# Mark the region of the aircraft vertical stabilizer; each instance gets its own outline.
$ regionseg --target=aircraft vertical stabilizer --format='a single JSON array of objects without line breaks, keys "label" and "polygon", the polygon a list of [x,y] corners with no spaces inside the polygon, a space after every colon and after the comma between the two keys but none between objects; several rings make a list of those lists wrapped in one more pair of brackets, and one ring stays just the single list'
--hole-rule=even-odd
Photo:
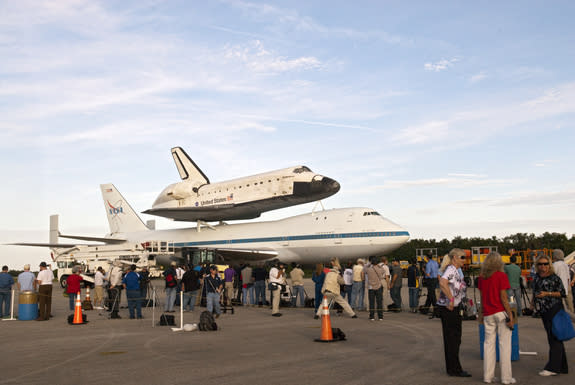
[{"label": "aircraft vertical stabilizer", "polygon": [[172,155],[179,173],[182,180],[187,180],[193,182],[199,186],[210,183],[208,178],[181,147],[175,147],[171,149]]},{"label": "aircraft vertical stabilizer", "polygon": [[103,184],[100,185],[105,206],[107,216],[109,223],[111,234],[144,231],[150,230],[142,221],[133,209],[116,188],[113,184]]},{"label": "aircraft vertical stabilizer", "polygon": [[56,214],[50,216],[49,241],[52,244],[57,244],[59,241],[59,216]]}]

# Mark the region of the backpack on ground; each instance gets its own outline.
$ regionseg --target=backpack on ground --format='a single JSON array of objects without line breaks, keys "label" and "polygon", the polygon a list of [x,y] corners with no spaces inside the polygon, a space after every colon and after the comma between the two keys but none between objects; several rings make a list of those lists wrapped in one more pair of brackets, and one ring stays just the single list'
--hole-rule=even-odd
[{"label": "backpack on ground", "polygon": [[160,322],[157,324],[160,326],[175,326],[175,319],[174,315],[162,314],[160,317]]},{"label": "backpack on ground", "polygon": [[198,326],[199,330],[202,331],[216,331],[218,328],[213,316],[210,312],[206,311],[203,311],[200,316],[200,320]]}]

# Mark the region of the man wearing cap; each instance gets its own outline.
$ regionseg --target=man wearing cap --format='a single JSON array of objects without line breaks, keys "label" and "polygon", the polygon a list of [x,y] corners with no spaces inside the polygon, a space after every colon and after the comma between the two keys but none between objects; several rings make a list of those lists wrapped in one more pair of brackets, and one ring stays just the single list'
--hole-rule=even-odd
[{"label": "man wearing cap", "polygon": [[220,294],[223,288],[223,284],[220,277],[217,273],[217,268],[215,265],[211,265],[209,269],[209,275],[203,280],[205,281],[204,285],[206,288],[206,305],[208,313],[212,313],[215,311],[217,319],[221,313],[220,304]]},{"label": "man wearing cap", "polygon": [[30,270],[30,264],[25,264],[24,267],[24,271],[18,275],[17,284],[20,292],[29,291],[36,291],[36,278],[34,274]]},{"label": "man wearing cap", "polygon": [[350,305],[354,309],[359,311],[363,310],[364,306],[364,272],[363,274],[364,266],[364,259],[359,258],[354,266],[352,270],[353,274],[352,292]]},{"label": "man wearing cap", "polygon": [[99,265],[95,274],[94,279],[94,283],[95,287],[94,292],[94,309],[103,309],[103,302],[104,296],[103,298],[104,288],[104,281],[106,280],[103,268]]},{"label": "man wearing cap", "polygon": [[40,270],[37,276],[36,281],[38,286],[39,308],[39,315],[36,321],[40,321],[49,320],[51,313],[52,291],[52,284],[54,276],[51,270],[50,270],[45,262],[40,263]]},{"label": "man wearing cap", "polygon": [[282,315],[279,311],[280,299],[282,287],[285,287],[286,281],[285,264],[281,262],[278,262],[277,267],[272,267],[269,273],[270,293],[272,304],[272,316],[279,317]]},{"label": "man wearing cap", "polygon": [[[11,300],[11,294],[12,288],[14,281],[12,277],[8,272],[8,266],[3,266],[0,275],[0,319],[10,314]],[[4,307],[2,305],[4,301]]]},{"label": "man wearing cap", "polygon": [[[424,306],[425,309],[431,314],[429,318],[434,318],[436,303],[437,302],[436,295],[436,289],[438,286],[439,276],[439,268],[438,264],[435,260],[431,254],[425,256],[426,260],[425,275],[425,281],[427,288],[427,297]],[[434,308],[434,312],[430,313],[432,305]]]},{"label": "man wearing cap", "polygon": [[166,299],[166,303],[164,309],[165,312],[175,312],[173,310],[177,292],[178,287],[177,282],[177,274],[175,268],[177,267],[177,263],[173,261],[170,267],[164,271],[165,285]]},{"label": "man wearing cap", "polygon": [[109,280],[110,286],[108,293],[109,295],[109,299],[111,302],[111,306],[109,310],[111,313],[110,318],[115,319],[120,319],[119,312],[121,297],[121,292],[123,288],[122,283],[122,278],[123,272],[121,266],[121,261],[116,260],[113,267],[110,272]]},{"label": "man wearing cap", "polygon": [[574,310],[572,298],[572,293],[570,289],[570,276],[569,267],[564,261],[564,252],[560,249],[554,249],[553,252],[553,268],[556,274],[561,280],[563,284],[565,291],[567,295],[564,299],[564,303],[567,308],[571,312],[575,311]]},{"label": "man wearing cap", "polygon": [[134,308],[136,311],[138,319],[142,319],[141,303],[140,294],[140,281],[141,277],[136,271],[136,265],[132,264],[130,267],[130,271],[125,275],[122,281],[123,286],[126,291],[127,296],[130,319],[135,319],[136,313],[135,315]]}]

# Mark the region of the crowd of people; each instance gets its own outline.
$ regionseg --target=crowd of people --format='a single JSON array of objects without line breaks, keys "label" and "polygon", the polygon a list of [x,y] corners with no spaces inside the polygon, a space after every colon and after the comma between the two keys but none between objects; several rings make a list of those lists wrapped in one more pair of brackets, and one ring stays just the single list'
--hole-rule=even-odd
[{"label": "crowd of people", "polygon": [[[398,262],[394,260],[389,264],[386,257],[371,257],[367,262],[361,258],[343,268],[337,258],[332,258],[328,266],[317,264],[311,278],[315,286],[315,299],[310,303],[304,288],[305,271],[294,262],[288,272],[286,263],[278,262],[267,271],[263,266],[240,265],[227,267],[221,273],[216,265],[177,265],[175,261],[164,271],[165,295],[164,312],[171,313],[178,304],[185,311],[193,311],[201,298],[205,298],[206,310],[218,317],[222,312],[221,307],[241,304],[245,306],[271,306],[271,316],[280,317],[280,302],[283,294],[289,293],[287,306],[315,306],[314,318],[320,318],[322,301],[356,319],[359,311],[367,311],[369,320],[383,321],[386,301],[388,311],[402,311],[401,291],[404,273]],[[465,251],[457,248],[451,250],[443,259],[441,266],[431,255],[425,256],[424,264],[411,263],[406,272],[410,312],[422,312],[441,319],[446,371],[449,376],[468,377],[472,375],[463,369],[459,357],[462,333],[463,310],[468,284],[462,270],[466,257]],[[496,338],[498,343],[502,384],[512,384],[516,382],[512,375],[511,354],[512,331],[517,318],[521,315],[522,282],[521,271],[514,256],[510,257],[510,263],[504,264],[500,254],[492,252],[484,259],[476,285],[481,295],[479,317],[484,329],[483,382],[489,383],[495,382],[496,353]],[[549,345],[549,358],[544,368],[538,373],[542,376],[553,376],[569,372],[563,342],[555,337],[552,327],[554,317],[560,310],[567,309],[573,312],[573,292],[575,288],[575,269],[565,264],[563,251],[555,249],[551,257],[541,253],[535,257],[532,274],[532,295],[528,307],[541,317]],[[125,271],[117,260],[108,274],[99,266],[94,277],[94,304],[96,309],[107,309],[111,313],[110,318],[119,318],[121,292],[125,289],[130,319],[142,319],[142,303],[148,296],[149,273],[145,268],[138,272],[134,264]],[[19,291],[38,292],[38,321],[50,320],[51,314],[52,285],[55,277],[48,264],[41,262],[37,276],[31,272],[28,263],[18,276],[16,284],[5,265],[0,274],[0,317],[9,316],[12,290],[15,284]],[[80,292],[82,280],[80,266],[76,266],[67,280],[66,289],[70,310],[74,310],[76,297]],[[425,304],[419,305],[423,287],[427,288]],[[266,291],[270,294],[269,303],[266,299]]]}]

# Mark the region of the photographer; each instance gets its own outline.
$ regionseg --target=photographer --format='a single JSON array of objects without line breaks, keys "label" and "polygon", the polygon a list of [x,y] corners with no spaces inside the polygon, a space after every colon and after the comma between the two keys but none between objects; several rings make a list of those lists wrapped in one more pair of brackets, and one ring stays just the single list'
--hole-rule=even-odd
[{"label": "photographer", "polygon": [[272,304],[272,316],[279,317],[282,315],[279,311],[280,299],[280,295],[281,291],[285,289],[286,281],[285,264],[281,262],[278,262],[277,266],[270,269],[269,276],[269,286]]}]

